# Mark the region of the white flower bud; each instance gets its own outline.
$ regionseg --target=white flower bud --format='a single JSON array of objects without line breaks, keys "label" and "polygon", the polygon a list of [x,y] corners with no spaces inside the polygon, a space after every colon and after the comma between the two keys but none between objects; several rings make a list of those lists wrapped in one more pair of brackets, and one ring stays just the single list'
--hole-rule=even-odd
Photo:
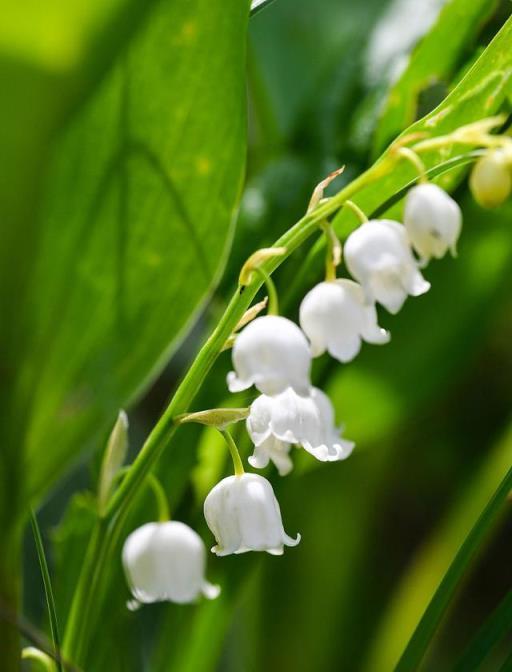
[{"label": "white flower bud", "polygon": [[251,462],[252,466],[259,467],[262,461],[262,455],[266,453],[269,459],[273,461],[279,469],[281,465],[274,459],[279,450],[285,451],[290,444],[298,444],[320,461],[336,461],[348,458],[354,447],[354,443],[342,438],[334,423],[334,410],[328,397],[319,389],[312,387],[308,396],[297,395],[291,387],[279,395],[273,396],[262,395],[253,402],[247,422],[248,432],[256,447]]},{"label": "white flower bud", "polygon": [[268,315],[254,319],[237,337],[233,347],[232,358],[235,370],[229,373],[227,379],[229,390],[234,393],[246,389],[253,385],[264,394],[276,394],[291,386],[298,392],[306,392],[309,388],[309,378],[311,363],[311,354],[308,342],[303,333],[293,322],[283,317]]},{"label": "white flower bud", "polygon": [[502,204],[508,197],[512,190],[512,175],[511,158],[509,154],[502,151],[498,150],[489,153],[482,157],[475,165],[471,173],[469,183],[472,194],[476,201],[482,206],[488,208],[496,207]]},{"label": "white flower bud", "polygon": [[201,595],[213,600],[220,594],[220,588],[207,582],[204,577],[206,558],[205,546],[199,535],[184,523],[175,521],[147,523],[128,535],[123,547],[122,558],[127,579],[132,593],[136,600],[141,603],[151,603],[161,601],[169,601],[177,603],[189,603],[194,601]]},{"label": "white flower bud", "polygon": [[313,356],[319,356],[327,350],[330,355],[341,362],[347,362],[353,359],[359,352],[362,340],[376,344],[388,343],[390,338],[389,332],[379,327],[377,320],[377,312],[374,305],[365,305],[365,297],[361,286],[347,278],[334,281],[328,281],[317,284],[305,297],[300,305],[300,325],[310,341]]},{"label": "white flower bud", "polygon": [[300,540],[300,535],[295,539],[288,536],[284,530],[279,506],[270,482],[259,475],[246,473],[225,478],[210,491],[204,503],[204,512],[207,524],[218,542],[212,549],[219,557],[234,553],[238,554],[249,551],[265,551],[274,555],[282,555],[284,546],[296,546]]},{"label": "white flower bud", "polygon": [[457,203],[442,189],[438,185],[427,183],[429,184],[421,184],[410,189],[405,200],[404,215],[404,224],[411,242],[421,259],[422,264],[426,264],[432,257],[441,259],[449,249],[454,257],[456,254],[456,246],[462,227],[462,213]]},{"label": "white flower bud", "polygon": [[348,237],[344,249],[345,260],[349,271],[362,286],[369,302],[378,301],[391,313],[395,314],[399,311],[408,295],[418,296],[428,291],[430,286],[418,269],[418,264],[412,253],[405,228],[400,224],[391,220],[372,220],[363,224]]}]

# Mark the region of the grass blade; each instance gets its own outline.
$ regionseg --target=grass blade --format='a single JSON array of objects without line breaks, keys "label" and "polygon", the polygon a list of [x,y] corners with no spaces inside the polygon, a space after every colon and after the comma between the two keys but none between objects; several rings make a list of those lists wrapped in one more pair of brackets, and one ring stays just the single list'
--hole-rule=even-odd
[{"label": "grass blade", "polygon": [[35,513],[31,510],[31,522],[33,534],[43,581],[48,612],[52,640],[56,655],[55,660],[58,672],[63,670],[60,658],[60,641],[57,617],[55,603],[44,547],[40,530]]},{"label": "grass blade", "polygon": [[[490,450],[470,480],[457,496],[456,501],[448,509],[439,523],[419,547],[395,590],[383,616],[362,669],[366,672],[380,672],[384,670],[394,670],[405,648],[443,577],[449,569],[454,557],[497,488],[512,461],[512,425],[503,434]],[[495,532],[501,521],[501,516],[492,526],[490,534]]]},{"label": "grass blade", "polygon": [[512,629],[512,589],[508,593],[491,615],[485,622],[467,648],[459,661],[455,667],[453,672],[470,672],[479,669],[481,664],[491,651],[494,646]]},{"label": "grass blade", "polygon": [[512,672],[512,653],[511,651],[499,669],[498,672]]},{"label": "grass blade", "polygon": [[411,672],[417,670],[444,613],[450,602],[461,579],[483,542],[495,519],[500,512],[512,487],[512,467],[502,481],[459,550],[439,586],[422,617],[400,659],[395,672]]}]

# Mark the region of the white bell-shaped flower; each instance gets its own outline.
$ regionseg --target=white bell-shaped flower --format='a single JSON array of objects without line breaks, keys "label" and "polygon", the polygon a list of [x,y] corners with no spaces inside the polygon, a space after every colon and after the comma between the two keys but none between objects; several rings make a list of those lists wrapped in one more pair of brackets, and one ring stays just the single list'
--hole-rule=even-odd
[{"label": "white bell-shaped flower", "polygon": [[254,384],[260,392],[267,394],[276,394],[291,386],[298,392],[307,392],[310,384],[309,379],[311,363],[311,354],[309,345],[303,333],[295,323],[283,317],[268,315],[256,319],[247,325],[237,337],[233,346],[232,357],[235,370],[229,373],[227,379],[230,392],[245,390]]},{"label": "white bell-shaped flower", "polygon": [[207,524],[218,542],[211,550],[219,556],[224,556],[233,553],[237,554],[249,551],[265,551],[274,555],[282,555],[284,546],[296,546],[300,540],[300,534],[294,539],[287,535],[284,530],[279,506],[272,487],[268,480],[256,474],[245,473],[241,475],[231,476],[223,479],[210,491],[204,503],[204,512]]},{"label": "white bell-shaped flower", "polygon": [[456,246],[462,227],[462,214],[458,205],[445,191],[435,184],[428,183],[415,186],[409,191],[405,200],[404,215],[404,224],[412,245],[420,257],[423,266],[432,258],[442,258],[449,249],[454,257],[456,253]]},{"label": "white bell-shaped flower", "polygon": [[428,291],[431,285],[423,277],[413,256],[406,230],[400,223],[390,220],[372,220],[363,224],[348,237],[344,247],[344,252],[346,264],[351,274],[362,286],[369,302],[378,301],[391,313],[395,314],[399,311],[408,295],[418,296]]},{"label": "white bell-shaped flower", "polygon": [[300,325],[310,341],[313,357],[321,355],[327,350],[330,355],[341,362],[347,362],[353,359],[359,352],[362,340],[375,344],[383,344],[389,342],[390,333],[378,326],[376,306],[366,304],[364,293],[360,285],[348,279],[322,282],[315,286],[304,298],[300,307]]},{"label": "white bell-shaped flower", "polygon": [[206,553],[204,543],[198,534],[186,524],[176,521],[147,523],[128,535],[123,547],[122,558],[127,580],[134,598],[140,603],[150,603],[162,601],[169,601],[177,603],[189,603],[194,601],[201,595],[213,600],[220,594],[220,588],[207,582],[205,578]]},{"label": "white bell-shaped flower", "polygon": [[261,395],[252,403],[247,421],[248,432],[255,446],[255,450],[251,464],[256,467],[262,464],[262,454],[266,453],[269,459],[273,461],[281,472],[283,466],[276,461],[275,457],[279,450],[285,451],[290,444],[298,444],[320,461],[336,461],[348,458],[354,447],[354,443],[341,437],[339,429],[335,426],[333,406],[328,397],[319,389],[312,387],[308,396],[298,395],[293,389],[289,388],[279,395],[273,396]]}]

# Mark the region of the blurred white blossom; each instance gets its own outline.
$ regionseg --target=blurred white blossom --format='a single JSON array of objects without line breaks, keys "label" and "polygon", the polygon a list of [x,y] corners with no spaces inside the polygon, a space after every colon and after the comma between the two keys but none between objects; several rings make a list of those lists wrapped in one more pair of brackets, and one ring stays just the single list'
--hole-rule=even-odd
[{"label": "blurred white blossom", "polygon": [[418,185],[410,189],[405,200],[404,215],[404,224],[412,245],[420,257],[422,265],[426,264],[432,257],[441,259],[449,249],[452,255],[456,256],[456,246],[462,227],[462,214],[459,206],[445,191],[435,184],[428,183]]},{"label": "blurred white blossom", "polygon": [[151,603],[161,601],[169,601],[177,603],[189,603],[195,601],[201,594],[210,599],[216,598],[220,591],[219,587],[208,583],[204,578],[206,555],[204,543],[197,533],[184,523],[176,521],[147,523],[130,534],[124,543],[122,557],[125,572],[132,594],[139,603]]},{"label": "blurred white blossom", "polygon": [[392,0],[386,7],[374,30],[369,37],[365,60],[365,76],[369,86],[381,85],[383,81],[392,82],[398,78],[407,65],[410,52],[416,43],[429,29],[436,19],[442,7],[448,0],[422,0],[420,10],[418,6],[418,0]]}]

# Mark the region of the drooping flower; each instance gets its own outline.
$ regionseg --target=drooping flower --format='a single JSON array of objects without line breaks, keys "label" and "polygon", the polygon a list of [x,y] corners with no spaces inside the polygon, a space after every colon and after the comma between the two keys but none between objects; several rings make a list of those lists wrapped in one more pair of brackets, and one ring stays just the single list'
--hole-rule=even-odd
[{"label": "drooping flower", "polygon": [[413,247],[421,258],[422,265],[426,264],[432,257],[441,259],[449,249],[454,257],[456,253],[456,246],[462,227],[462,214],[458,205],[445,191],[435,184],[428,183],[415,186],[409,191],[405,200],[404,215],[404,224]]},{"label": "drooping flower", "polygon": [[313,357],[319,356],[327,350],[330,355],[341,362],[347,362],[353,359],[359,352],[362,340],[375,344],[383,344],[388,342],[390,338],[389,332],[379,327],[377,320],[377,312],[374,305],[365,304],[364,292],[359,284],[347,279],[322,282],[317,285],[305,296],[300,307],[300,325],[310,341]]},{"label": "drooping flower", "polygon": [[211,550],[219,556],[243,553],[249,551],[265,551],[273,555],[282,555],[284,546],[296,546],[300,540],[300,534],[294,539],[287,535],[284,530],[279,506],[272,487],[268,480],[256,474],[244,473],[245,474],[226,477],[211,490],[204,503],[204,512],[207,524],[218,542]]},{"label": "drooping flower", "polygon": [[283,317],[268,315],[254,320],[238,335],[233,346],[232,357],[235,370],[229,373],[227,379],[229,389],[232,393],[244,390],[254,384],[260,392],[267,394],[276,394],[291,386],[298,392],[307,393],[310,384],[309,379],[311,363],[311,354],[308,342],[303,333],[295,323]]},{"label": "drooping flower", "polygon": [[488,153],[480,159],[475,165],[471,173],[469,182],[470,188],[474,198],[481,206],[488,208],[496,207],[502,204],[508,197],[512,191],[512,157],[509,153],[502,150],[497,150]]},{"label": "drooping flower", "polygon": [[291,444],[298,444],[320,461],[336,461],[348,458],[354,447],[354,443],[343,438],[334,423],[334,409],[327,395],[317,388],[312,387],[308,396],[299,395],[291,388],[276,396],[261,395],[252,403],[247,421],[248,432],[256,448],[251,463],[254,467],[265,466],[263,456],[273,461],[282,474],[283,461],[274,459],[284,453],[290,459],[286,452]]},{"label": "drooping flower", "polygon": [[395,314],[399,311],[408,295],[418,296],[428,291],[430,284],[423,277],[413,256],[406,230],[400,223],[390,220],[372,220],[363,224],[350,235],[345,243],[344,252],[346,264],[351,274],[362,286],[369,302],[376,301],[380,303],[391,313]]},{"label": "drooping flower", "polygon": [[122,554],[123,563],[127,580],[134,598],[140,603],[150,603],[164,601],[179,603],[189,603],[194,601],[201,595],[213,600],[220,594],[220,588],[207,582],[204,577],[206,561],[206,553],[203,541],[195,531],[184,523],[176,521],[146,523],[130,534],[124,544]]}]

